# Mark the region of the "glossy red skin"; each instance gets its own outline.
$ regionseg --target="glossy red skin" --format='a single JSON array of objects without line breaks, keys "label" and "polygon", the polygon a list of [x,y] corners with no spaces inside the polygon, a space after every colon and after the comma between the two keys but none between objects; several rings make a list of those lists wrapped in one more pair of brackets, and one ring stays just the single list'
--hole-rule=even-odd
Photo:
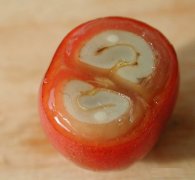
[{"label": "glossy red skin", "polygon": [[[173,47],[163,35],[155,29],[141,22],[132,19],[117,17],[108,17],[88,22],[76,28],[66,36],[57,50],[50,66],[46,74],[40,90],[40,112],[42,125],[52,144],[65,156],[81,166],[95,170],[106,170],[123,168],[131,164],[135,161],[145,156],[151,149],[157,141],[172,111],[176,100],[178,89],[179,79],[177,58]],[[74,51],[77,47],[77,42],[78,37],[82,37],[78,42],[90,35],[90,32],[85,35],[86,31],[99,21],[100,23],[96,29],[92,31],[91,35],[95,35],[99,29],[101,30],[105,30],[110,27],[109,22],[129,22],[136,27],[134,31],[138,31],[138,34],[145,32],[153,44],[162,44],[164,50],[166,55],[167,61],[170,61],[170,69],[168,78],[164,88],[155,97],[150,107],[147,111],[142,121],[126,136],[106,142],[97,142],[89,141],[80,137],[76,136],[59,126],[54,120],[56,113],[50,106],[52,101],[55,101],[55,96],[51,101],[51,91],[56,88],[56,83],[61,81],[73,73],[68,71],[65,72],[63,63],[65,63],[76,70],[73,76],[77,77],[82,76],[80,72],[76,72],[78,69],[71,60],[72,54],[67,51],[67,43],[69,46],[69,51]],[[122,25],[124,29],[130,29],[132,27],[126,27],[126,25]],[[116,27],[116,29],[121,29],[121,27]]]}]

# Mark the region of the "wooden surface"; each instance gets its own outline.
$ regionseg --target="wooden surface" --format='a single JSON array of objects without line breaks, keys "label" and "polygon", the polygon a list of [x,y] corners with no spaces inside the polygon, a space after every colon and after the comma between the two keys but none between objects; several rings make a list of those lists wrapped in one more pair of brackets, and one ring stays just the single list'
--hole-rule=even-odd
[{"label": "wooden surface", "polygon": [[[175,179],[190,180],[195,179],[195,0],[135,0],[65,0],[32,1],[24,0],[0,0],[0,108],[0,180],[50,180],[54,179],[61,180],[78,180],[125,180],[134,179],[132,180]],[[145,159],[122,171],[98,172],[94,172],[82,169],[76,166],[62,157],[49,143],[40,126],[37,107],[38,91],[41,80],[58,45],[67,32],[79,24],[93,18],[110,15],[115,15],[126,16],[136,18],[146,22],[157,28],[165,34],[175,47],[178,55],[181,72],[181,85],[180,92],[176,108],[166,129],[157,145]]]}]

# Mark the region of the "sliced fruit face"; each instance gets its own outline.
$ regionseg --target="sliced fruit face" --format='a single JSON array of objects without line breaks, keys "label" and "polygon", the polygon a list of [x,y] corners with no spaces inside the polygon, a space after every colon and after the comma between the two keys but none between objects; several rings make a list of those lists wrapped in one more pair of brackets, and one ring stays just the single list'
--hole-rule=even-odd
[{"label": "sliced fruit face", "polygon": [[56,128],[62,129],[66,129],[78,137],[90,140],[103,141],[121,137],[131,133],[132,129],[142,122],[146,115],[145,113],[152,108],[155,98],[166,84],[168,77],[166,74],[170,67],[169,62],[165,60],[166,54],[164,51],[163,44],[156,43],[155,38],[147,31],[143,33],[136,25],[121,23],[120,25],[113,23],[100,25],[86,27],[80,27],[68,35],[65,39],[55,57],[58,60],[52,64],[55,73],[62,72],[63,76],[55,78],[55,84],[60,88],[54,88],[55,99],[54,104],[57,122]]},{"label": "sliced fruit face", "polygon": [[[122,30],[107,30],[97,34],[94,36],[87,39],[77,52],[76,61],[78,62],[76,70],[81,74],[85,74],[92,73],[86,80],[82,79],[82,75],[68,79],[64,79],[65,82],[61,88],[63,93],[61,105],[68,116],[63,124],[70,127],[71,131],[87,139],[106,140],[122,136],[132,129],[144,116],[145,111],[148,107],[150,97],[152,97],[152,92],[147,99],[145,94],[149,94],[147,88],[141,83],[146,79],[148,84],[152,84],[153,77],[157,69],[155,54],[151,46],[141,37],[134,33]],[[87,66],[87,72],[83,67]],[[77,69],[81,66],[80,70]]]}]

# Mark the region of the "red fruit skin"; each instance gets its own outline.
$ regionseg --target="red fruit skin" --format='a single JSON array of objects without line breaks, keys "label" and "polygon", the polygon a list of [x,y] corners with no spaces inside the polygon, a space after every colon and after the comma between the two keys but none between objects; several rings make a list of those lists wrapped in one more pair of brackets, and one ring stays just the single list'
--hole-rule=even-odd
[{"label": "red fruit skin", "polygon": [[[59,47],[45,76],[40,91],[39,107],[42,125],[50,141],[56,148],[59,151],[66,157],[83,167],[95,170],[103,170],[120,169],[128,166],[139,159],[142,158],[150,151],[157,141],[171,114],[177,98],[179,82],[179,76],[177,59],[176,54],[172,46],[162,34],[155,29],[141,22],[131,19],[119,17],[109,17],[105,18],[94,20],[81,25],[68,34],[68,36],[64,39]],[[152,39],[156,39],[157,43],[162,41],[167,53],[167,61],[170,61],[170,68],[169,77],[164,87],[153,100],[153,104],[149,108],[140,124],[138,124],[134,130],[127,136],[104,143],[99,143],[88,141],[78,137],[59,127],[54,122],[55,112],[49,108],[49,97],[53,88],[55,88],[54,77],[59,76],[58,82],[64,80],[59,74],[63,66],[65,55],[63,54],[67,44],[68,38],[75,34],[80,30],[85,31],[87,27],[98,21],[102,21],[106,23],[108,21],[128,21],[140,27],[140,29],[146,29],[158,36]],[[82,33],[78,33],[78,37]]]}]

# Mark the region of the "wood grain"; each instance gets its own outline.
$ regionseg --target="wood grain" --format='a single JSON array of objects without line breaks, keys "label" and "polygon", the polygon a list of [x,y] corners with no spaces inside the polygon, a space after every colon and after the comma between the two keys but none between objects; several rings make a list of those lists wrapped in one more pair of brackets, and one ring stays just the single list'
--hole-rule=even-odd
[{"label": "wood grain", "polygon": [[[152,0],[148,1],[140,0],[135,1],[131,0],[75,0],[69,1],[57,0],[40,1],[8,0],[10,1],[0,0],[0,84],[1,82],[0,94],[0,180],[35,180],[70,179],[93,180],[118,179],[122,180],[131,179],[137,180],[158,179],[175,179],[190,180],[195,179],[195,79],[195,1],[193,0]],[[57,151],[55,151],[46,138],[40,126],[37,105],[39,85],[55,50],[62,39],[72,28],[81,23],[94,18],[109,15],[115,15],[131,17],[147,22],[161,31],[165,34],[175,47],[178,55],[180,65],[181,77],[181,87],[176,108],[166,129],[157,145],[145,159],[122,171],[96,172],[81,169],[62,157]]]}]

